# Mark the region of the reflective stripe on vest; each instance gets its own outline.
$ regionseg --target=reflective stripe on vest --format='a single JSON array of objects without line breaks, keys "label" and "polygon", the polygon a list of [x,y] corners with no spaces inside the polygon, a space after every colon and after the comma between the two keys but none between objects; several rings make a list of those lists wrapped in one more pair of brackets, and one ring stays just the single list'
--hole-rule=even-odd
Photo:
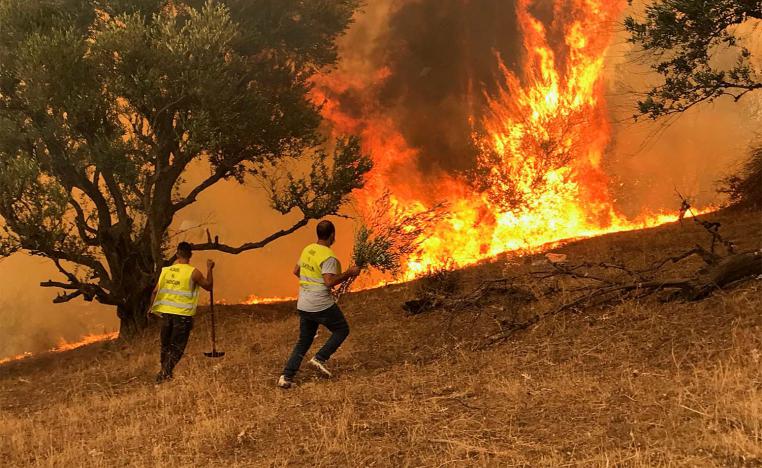
[{"label": "reflective stripe on vest", "polygon": [[162,294],[171,294],[180,295],[186,297],[194,297],[196,293],[186,291],[167,289],[162,289],[157,293]]},{"label": "reflective stripe on vest", "polygon": [[333,251],[328,247],[317,244],[309,244],[303,251],[301,255],[299,264],[300,268],[300,285],[306,289],[325,289],[325,282],[322,273],[322,265],[327,259],[336,257]]},{"label": "reflective stripe on vest", "polygon": [[162,305],[166,306],[173,307],[185,310],[189,310],[194,308],[194,304],[185,304],[169,301],[163,300],[159,300],[161,301],[157,301],[153,304],[156,306],[160,306]]},{"label": "reflective stripe on vest", "polygon": [[160,314],[170,314],[187,316],[191,316],[195,315],[198,301],[198,286],[193,283],[192,276],[195,268],[190,265],[184,264],[177,264],[163,268],[161,275],[155,302],[152,307],[152,312]]}]

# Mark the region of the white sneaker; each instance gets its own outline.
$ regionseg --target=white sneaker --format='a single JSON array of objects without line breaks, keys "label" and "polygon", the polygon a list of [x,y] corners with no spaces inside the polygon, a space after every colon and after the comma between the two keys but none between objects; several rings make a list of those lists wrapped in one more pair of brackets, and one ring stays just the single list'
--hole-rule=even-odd
[{"label": "white sneaker", "polygon": [[288,379],[283,375],[281,375],[277,383],[277,386],[282,389],[290,389],[295,384],[289,379]]},{"label": "white sneaker", "polygon": [[316,368],[319,372],[325,376],[325,377],[330,378],[332,377],[332,373],[328,370],[324,363],[317,359],[318,358],[313,357],[309,362],[310,364]]}]

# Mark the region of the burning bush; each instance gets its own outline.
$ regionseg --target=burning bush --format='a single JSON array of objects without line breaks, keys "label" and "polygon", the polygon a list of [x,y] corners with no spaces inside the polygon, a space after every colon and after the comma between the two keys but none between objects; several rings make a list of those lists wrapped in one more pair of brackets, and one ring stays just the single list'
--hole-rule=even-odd
[{"label": "burning bush", "polygon": [[447,215],[443,205],[439,204],[430,209],[424,209],[414,212],[402,210],[388,192],[373,204],[371,208],[362,217],[360,226],[355,236],[355,243],[352,256],[353,264],[363,269],[374,268],[384,273],[390,273],[395,276],[401,272],[405,259],[419,250],[421,244],[427,237],[429,229]]},{"label": "burning bush", "polygon": [[756,209],[762,208],[762,142],[752,149],[748,160],[738,175],[731,176],[723,180],[723,185],[720,191],[729,195],[732,206]]},{"label": "burning bush", "polygon": [[[406,259],[420,250],[422,242],[426,240],[433,226],[447,216],[444,205],[440,204],[430,209],[425,209],[415,212],[406,212],[400,208],[387,191],[361,216],[360,225],[355,235],[355,242],[352,254],[352,263],[363,270],[374,268],[383,273],[388,273],[395,277],[403,271]],[[340,296],[349,290],[353,281],[343,283],[336,295]]]}]

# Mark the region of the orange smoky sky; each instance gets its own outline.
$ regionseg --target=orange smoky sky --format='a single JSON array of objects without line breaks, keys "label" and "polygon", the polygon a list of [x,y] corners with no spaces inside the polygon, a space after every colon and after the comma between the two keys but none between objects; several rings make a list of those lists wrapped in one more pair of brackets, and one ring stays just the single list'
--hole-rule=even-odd
[{"label": "orange smoky sky", "polygon": [[[691,197],[696,204],[704,206],[721,202],[716,191],[721,179],[733,173],[745,159],[750,146],[758,141],[760,122],[762,118],[762,93],[752,94],[737,103],[728,98],[700,105],[680,115],[657,122],[646,120],[633,121],[638,93],[659,82],[649,68],[648,57],[637,51],[633,45],[627,43],[627,35],[622,26],[617,24],[617,33],[606,58],[607,98],[614,126],[614,140],[606,163],[618,203],[625,213],[634,214],[646,207],[668,207],[675,204],[675,189]],[[757,69],[762,69],[762,38],[758,33],[759,21],[740,25],[736,32],[743,44],[752,51]],[[720,53],[715,60],[729,64],[736,60],[737,55]],[[643,8],[644,1],[637,1],[624,13],[637,15]]]},{"label": "orange smoky sky", "polygon": [[48,261],[21,254],[17,254],[9,258],[0,261],[0,359],[26,352],[35,352],[51,349],[63,341],[72,342],[87,334],[99,334],[115,330],[118,324],[115,312],[109,308],[98,304],[78,301],[60,305],[53,305],[52,300],[56,295],[55,291],[40,288],[39,283],[56,277],[57,270],[49,265]]}]

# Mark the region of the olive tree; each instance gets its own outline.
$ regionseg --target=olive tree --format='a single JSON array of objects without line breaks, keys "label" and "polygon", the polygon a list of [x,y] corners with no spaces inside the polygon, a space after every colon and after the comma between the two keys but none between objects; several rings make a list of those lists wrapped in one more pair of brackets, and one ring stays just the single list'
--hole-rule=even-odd
[{"label": "olive tree", "polygon": [[[320,108],[310,98],[311,76],[337,61],[336,39],[347,29],[357,5],[357,0],[231,0],[225,1],[95,0],[0,0],[0,215],[3,219],[0,256],[20,251],[50,259],[62,276],[41,286],[60,289],[56,303],[81,297],[117,307],[121,336],[130,337],[145,326],[150,291],[162,266],[171,260],[168,240],[173,219],[209,188],[227,179],[243,183],[252,177],[267,181],[273,209],[283,214],[299,213],[298,221],[261,239],[234,246],[212,241],[194,246],[198,250],[215,250],[234,254],[262,247],[305,226],[309,220],[336,214],[351,192],[361,186],[372,164],[353,137],[329,141],[322,137]],[[281,172],[288,161],[298,161],[288,167],[313,167],[304,173],[295,170],[286,177],[274,179],[273,168]],[[205,168],[205,178],[194,186],[187,177],[190,166]]]}]

